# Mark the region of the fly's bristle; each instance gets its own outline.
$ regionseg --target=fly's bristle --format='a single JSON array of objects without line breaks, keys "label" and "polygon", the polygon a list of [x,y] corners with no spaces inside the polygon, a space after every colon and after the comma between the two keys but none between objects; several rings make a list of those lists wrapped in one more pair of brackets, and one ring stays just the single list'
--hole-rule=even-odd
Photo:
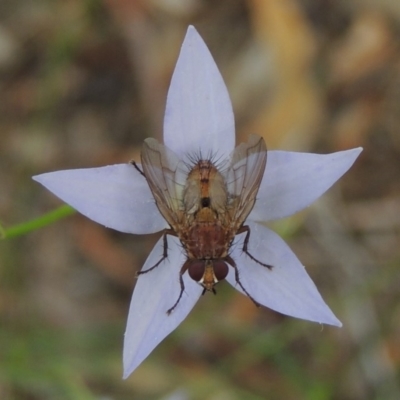
[{"label": "fly's bristle", "polygon": [[208,162],[218,170],[220,171],[225,170],[229,160],[223,159],[223,155],[218,155],[210,150],[207,155],[202,154],[201,150],[197,151],[187,155],[187,160],[185,164],[189,171],[193,169],[197,165],[202,162]]}]

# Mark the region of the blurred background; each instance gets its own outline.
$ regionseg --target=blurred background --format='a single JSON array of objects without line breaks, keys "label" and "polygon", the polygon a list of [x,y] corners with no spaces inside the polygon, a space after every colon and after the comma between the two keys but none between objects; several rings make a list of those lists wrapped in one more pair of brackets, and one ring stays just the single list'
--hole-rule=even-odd
[{"label": "blurred background", "polygon": [[360,146],[365,149],[351,170],[312,207],[293,217],[270,225],[291,245],[344,327],[340,329],[285,317],[267,309],[256,309],[251,301],[223,283],[218,287],[218,296],[203,296],[186,321],[157,348],[127,380],[121,380],[123,332],[136,273],[160,235],[136,236],[110,231],[77,214],[28,235],[0,241],[0,399],[33,400],[46,399],[168,399],[172,400],[301,399],[400,399],[400,50],[400,2],[396,0],[220,0],[61,0],[0,0],[0,221],[4,228],[35,218],[62,205],[58,199],[30,179],[32,175],[59,169],[93,167],[139,159],[141,142],[148,136],[162,138],[162,122],[168,85],[188,23],[195,25],[212,52],[226,82],[235,109],[238,141],[253,133],[263,135],[270,149],[327,153]]}]

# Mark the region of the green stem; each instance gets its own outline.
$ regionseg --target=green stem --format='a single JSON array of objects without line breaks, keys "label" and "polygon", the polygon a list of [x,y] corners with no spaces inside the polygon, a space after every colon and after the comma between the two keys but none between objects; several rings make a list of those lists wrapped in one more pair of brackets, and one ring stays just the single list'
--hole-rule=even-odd
[{"label": "green stem", "polygon": [[74,209],[68,205],[64,205],[42,216],[27,222],[15,225],[9,228],[5,228],[0,225],[0,239],[8,239],[26,234],[32,231],[36,230],[53,223],[61,219],[71,215],[75,213]]}]

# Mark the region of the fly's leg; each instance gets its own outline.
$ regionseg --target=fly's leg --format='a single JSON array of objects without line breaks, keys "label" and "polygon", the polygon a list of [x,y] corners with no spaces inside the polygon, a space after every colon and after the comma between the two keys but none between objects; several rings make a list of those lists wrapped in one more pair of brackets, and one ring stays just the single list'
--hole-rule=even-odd
[{"label": "fly's leg", "polygon": [[175,303],[171,308],[167,310],[167,314],[170,315],[174,310],[177,306],[180,301],[184,291],[185,287],[183,279],[183,274],[188,270],[190,263],[188,259],[183,265],[180,271],[179,279],[180,287],[180,292],[178,298]]},{"label": "fly's leg", "polygon": [[129,162],[131,163],[130,164],[134,166],[137,171],[143,176],[145,177],[145,175],[143,171],[142,171],[134,160],[133,160]]},{"label": "fly's leg", "polygon": [[235,272],[235,279],[238,284],[240,287],[244,292],[252,301],[257,307],[260,307],[260,305],[249,293],[244,287],[240,281],[239,272],[235,262],[230,256],[227,256],[225,259],[226,262],[234,268]]},{"label": "fly's leg", "polygon": [[250,230],[249,226],[243,226],[238,230],[237,234],[238,234],[246,232],[246,234],[243,245],[243,252],[248,256],[255,262],[262,266],[268,268],[270,271],[273,267],[273,266],[263,263],[250,254],[248,250],[248,244],[250,236]]},{"label": "fly's leg", "polygon": [[151,267],[148,269],[143,271],[139,271],[135,274],[138,276],[149,272],[153,270],[161,264],[168,256],[168,249],[167,236],[168,234],[174,236],[176,236],[175,232],[171,229],[165,229],[163,233],[163,254],[159,261]]}]

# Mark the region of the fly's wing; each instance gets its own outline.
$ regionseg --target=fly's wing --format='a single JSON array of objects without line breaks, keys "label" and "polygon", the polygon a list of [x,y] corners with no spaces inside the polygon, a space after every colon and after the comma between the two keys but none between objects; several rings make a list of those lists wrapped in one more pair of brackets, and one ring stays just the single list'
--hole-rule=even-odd
[{"label": "fly's wing", "polygon": [[159,210],[171,227],[176,228],[181,219],[182,213],[181,208],[183,184],[177,181],[177,179],[183,179],[184,174],[181,171],[178,173],[180,162],[177,156],[173,152],[153,138],[149,138],[144,141],[141,156],[141,160],[144,174],[151,190]]},{"label": "fly's wing", "polygon": [[226,179],[230,200],[229,204],[231,220],[232,225],[237,229],[242,225],[253,208],[261,181],[265,170],[267,158],[267,151],[265,142],[263,138],[257,135],[250,135],[247,143],[243,143],[237,146],[231,156],[231,163],[226,173]]}]

